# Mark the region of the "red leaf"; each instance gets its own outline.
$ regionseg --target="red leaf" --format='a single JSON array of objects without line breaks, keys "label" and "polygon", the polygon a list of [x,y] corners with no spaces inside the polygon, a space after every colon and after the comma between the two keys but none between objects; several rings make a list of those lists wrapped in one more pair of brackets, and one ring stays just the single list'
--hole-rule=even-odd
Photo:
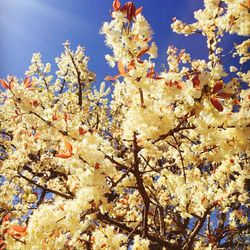
[{"label": "red leaf", "polygon": [[100,164],[97,162],[95,165],[95,169],[98,170],[100,169]]},{"label": "red leaf", "polygon": [[130,70],[134,68],[135,68],[135,59],[132,59],[129,63],[127,67],[128,70]]},{"label": "red leaf", "polygon": [[214,86],[213,89],[213,93],[217,93],[221,90],[223,86],[223,82],[222,81],[218,81]]},{"label": "red leaf", "polygon": [[210,100],[212,104],[218,111],[222,112],[223,111],[223,107],[219,100],[213,97],[212,96]]},{"label": "red leaf", "polygon": [[4,222],[6,222],[10,220],[10,214],[9,213],[5,215],[2,220]]},{"label": "red leaf", "polygon": [[24,80],[24,84],[25,88],[29,88],[33,85],[32,84],[30,77],[26,77]]},{"label": "red leaf", "polygon": [[125,12],[126,12],[127,17],[130,22],[136,15],[136,10],[135,6],[132,2],[128,2],[122,7],[122,11]]},{"label": "red leaf", "polygon": [[197,74],[193,77],[192,81],[193,83],[193,87],[197,89],[200,89],[200,84],[199,75]]},{"label": "red leaf", "polygon": [[87,131],[86,131],[81,127],[79,127],[79,133],[80,135],[84,135]]},{"label": "red leaf", "polygon": [[17,232],[20,233],[24,233],[26,231],[27,227],[25,227],[18,225],[12,225],[11,228],[12,229]]},{"label": "red leaf", "polygon": [[116,11],[120,10],[121,5],[119,1],[120,0],[114,0],[113,3],[113,5],[112,6],[114,11]]},{"label": "red leaf", "polygon": [[40,103],[38,100],[33,100],[31,104],[33,105],[31,106],[38,107]]},{"label": "red leaf", "polygon": [[3,88],[8,89],[9,89],[9,85],[8,84],[4,79],[0,79],[0,82]]},{"label": "red leaf", "polygon": [[234,94],[230,93],[223,92],[219,93],[215,96],[222,98],[223,99],[228,99]]},{"label": "red leaf", "polygon": [[70,153],[59,153],[54,156],[60,158],[66,158],[64,159],[69,158],[73,155]]},{"label": "red leaf", "polygon": [[135,14],[136,16],[142,12],[143,7],[139,7],[141,8],[137,8]]}]

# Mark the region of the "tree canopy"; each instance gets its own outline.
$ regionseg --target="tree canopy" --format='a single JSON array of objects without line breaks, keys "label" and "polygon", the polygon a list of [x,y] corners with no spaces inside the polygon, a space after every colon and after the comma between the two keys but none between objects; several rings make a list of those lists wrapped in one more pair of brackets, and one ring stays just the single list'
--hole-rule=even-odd
[{"label": "tree canopy", "polygon": [[[185,50],[170,46],[167,51],[167,66],[158,73],[154,60],[157,56],[157,45],[152,39],[152,29],[143,15],[143,9],[130,2],[123,4],[116,0],[113,3],[110,21],[104,23],[101,29],[106,44],[113,51],[105,57],[111,67],[117,67],[117,75],[107,76],[101,84],[95,84],[95,73],[88,69],[88,58],[85,54],[85,49],[79,46],[74,51],[67,40],[64,44],[64,51],[55,61],[59,69],[53,74],[50,63],[43,63],[40,53],[33,53],[31,64],[22,80],[12,76],[1,80],[0,109],[0,249],[21,250],[56,249],[131,249],[135,250],[158,249],[174,250],[183,249],[247,249],[249,242],[249,186],[250,92],[248,86],[250,79],[250,71],[242,70],[250,58],[250,40],[246,39],[226,54],[221,47],[221,40],[225,34],[250,35],[249,0],[204,0],[204,9],[194,12],[195,23],[187,24],[173,17],[172,30],[187,36],[196,33],[207,38],[208,58],[193,59]],[[234,65],[227,66],[223,60],[226,55],[229,61],[236,57],[239,61],[239,67]]]}]

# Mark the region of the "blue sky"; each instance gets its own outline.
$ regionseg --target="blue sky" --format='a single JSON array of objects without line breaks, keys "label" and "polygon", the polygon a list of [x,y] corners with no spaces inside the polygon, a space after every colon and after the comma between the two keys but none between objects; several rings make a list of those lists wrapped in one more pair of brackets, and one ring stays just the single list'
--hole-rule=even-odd
[{"label": "blue sky", "polygon": [[[33,52],[41,52],[44,62],[49,62],[54,63],[54,58],[60,55],[63,49],[62,44],[65,40],[69,40],[74,49],[78,44],[86,48],[86,53],[91,59],[89,64],[89,68],[97,73],[97,82],[101,82],[105,76],[110,74],[111,70],[105,61],[104,55],[111,52],[104,44],[104,37],[98,33],[103,22],[111,19],[109,12],[112,7],[112,0],[0,0],[0,28],[1,32],[0,45],[0,53],[1,57],[0,68],[0,78],[4,78],[9,74],[24,77],[25,70],[27,70]],[[190,37],[186,37],[173,33],[170,28],[171,20],[175,16],[187,22],[191,22],[194,20],[192,16],[193,11],[202,7],[202,0],[134,0],[137,7],[144,6],[143,13],[151,25],[154,31],[154,39],[159,47],[159,59],[157,60],[158,66],[166,62],[166,50],[169,45],[174,45],[179,48],[186,48],[191,54],[193,58],[206,58],[207,52],[205,38],[200,35],[194,35]],[[232,48],[232,44],[236,37],[225,41],[226,52]],[[122,4],[126,2],[121,0]]]}]

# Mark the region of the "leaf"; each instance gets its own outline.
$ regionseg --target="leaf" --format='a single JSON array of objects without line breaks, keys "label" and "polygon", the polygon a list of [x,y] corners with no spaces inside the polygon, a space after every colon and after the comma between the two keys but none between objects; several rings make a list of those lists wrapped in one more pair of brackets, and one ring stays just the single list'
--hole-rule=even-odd
[{"label": "leaf", "polygon": [[24,84],[25,88],[29,88],[33,85],[32,84],[30,77],[26,77],[24,80]]},{"label": "leaf", "polygon": [[147,52],[148,52],[150,48],[148,47],[143,49],[137,54],[136,58],[137,56],[139,58]]},{"label": "leaf", "polygon": [[8,84],[4,79],[0,79],[0,82],[3,88],[8,89],[9,89],[9,85]]},{"label": "leaf", "polygon": [[118,68],[120,76],[124,76],[126,73],[123,62],[120,60],[118,62]]},{"label": "leaf", "polygon": [[79,133],[80,135],[84,135],[87,131],[86,131],[81,127],[79,127]]},{"label": "leaf", "polygon": [[57,115],[55,114],[52,115],[52,120],[55,121],[58,119]]},{"label": "leaf", "polygon": [[136,16],[142,12],[143,7],[139,7],[141,8],[137,8],[135,14]]},{"label": "leaf", "polygon": [[100,169],[100,164],[97,162],[95,165],[95,169],[98,170]]},{"label": "leaf", "polygon": [[39,132],[34,135],[34,140],[36,140],[40,138],[41,134],[41,132]]},{"label": "leaf", "polygon": [[65,139],[64,143],[66,148],[70,154],[72,154],[73,148],[71,144],[67,141]]},{"label": "leaf", "polygon": [[135,5],[131,2],[127,2],[122,8],[121,10],[126,13],[128,20],[131,21],[136,15],[136,10]]},{"label": "leaf", "polygon": [[217,81],[213,88],[213,93],[217,93],[221,90],[223,86],[223,82],[222,81],[218,81],[218,83]]},{"label": "leaf", "polygon": [[12,225],[11,228],[12,229],[17,232],[20,233],[22,233],[26,231],[27,227],[25,225],[25,227],[18,225]]},{"label": "leaf", "polygon": [[222,112],[224,108],[223,107],[219,100],[214,97],[211,97],[210,102],[211,100],[212,105],[220,112]]},{"label": "leaf", "polygon": [[201,86],[199,76],[197,73],[193,78],[192,80],[193,84],[193,87],[197,89],[200,89],[200,84]]},{"label": "leaf", "polygon": [[9,213],[7,214],[3,217],[2,222],[6,222],[10,220],[10,214]]},{"label": "leaf", "polygon": [[32,102],[32,106],[37,107],[39,106],[40,102],[37,100],[33,100]]},{"label": "leaf", "polygon": [[116,11],[120,10],[121,5],[119,0],[114,0],[113,3],[113,5],[112,6],[114,11]]},{"label": "leaf", "polygon": [[67,159],[65,158],[69,158],[73,155],[70,153],[59,153],[55,155],[55,157]]},{"label": "leaf", "polygon": [[134,69],[135,67],[135,59],[132,59],[129,63],[127,67],[128,70]]}]

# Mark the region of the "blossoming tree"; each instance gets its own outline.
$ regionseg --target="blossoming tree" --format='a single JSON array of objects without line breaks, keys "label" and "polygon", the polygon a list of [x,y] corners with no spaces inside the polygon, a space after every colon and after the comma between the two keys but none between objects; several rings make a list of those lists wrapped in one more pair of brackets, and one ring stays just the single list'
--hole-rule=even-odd
[{"label": "blossoming tree", "polygon": [[[116,0],[113,2],[112,21],[104,23],[101,33],[105,35],[107,45],[113,50],[113,55],[105,55],[110,66],[118,68],[116,76],[107,76],[106,81],[113,82],[112,95],[103,82],[98,88],[92,84],[96,75],[87,68],[88,59],[82,46],[72,50],[68,41],[64,45],[64,52],[56,60],[58,67],[55,81],[50,70],[50,63],[43,64],[39,53],[34,54],[25,78],[21,80],[11,76],[1,80],[0,132],[1,150],[0,172],[1,176],[0,197],[0,249],[34,249],[158,249],[174,250],[183,249],[247,249],[249,229],[247,218],[249,211],[248,197],[249,185],[249,116],[250,92],[248,88],[243,89],[241,83],[250,83],[250,71],[244,72],[233,65],[227,69],[220,58],[224,54],[219,42],[225,33],[246,36],[250,34],[249,0],[204,0],[204,9],[194,12],[196,22],[190,25],[173,18],[172,28],[175,32],[185,34],[200,33],[206,37],[209,55],[207,60],[192,60],[189,54],[172,46],[168,48],[168,69],[157,73],[153,59],[157,57],[157,46],[152,40],[152,30],[142,14],[142,8],[136,8],[132,2],[122,4]],[[250,40],[246,39],[243,43],[235,45],[233,54],[242,66],[250,57]]]}]

